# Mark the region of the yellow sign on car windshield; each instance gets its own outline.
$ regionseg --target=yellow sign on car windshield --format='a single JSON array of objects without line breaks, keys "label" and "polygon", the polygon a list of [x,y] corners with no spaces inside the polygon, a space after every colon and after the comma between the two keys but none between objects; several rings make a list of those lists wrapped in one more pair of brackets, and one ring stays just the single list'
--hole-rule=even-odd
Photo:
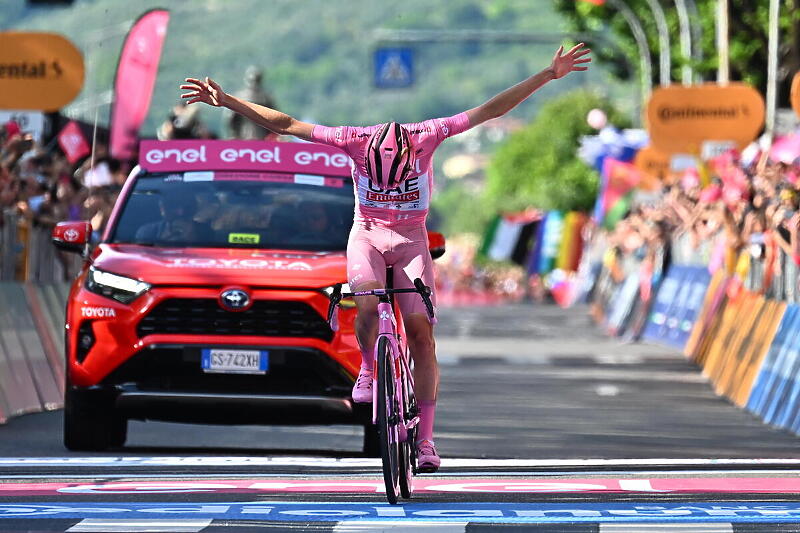
[{"label": "yellow sign on car windshield", "polygon": [[232,244],[259,244],[260,240],[260,234],[242,233],[230,233],[228,238],[228,242]]}]

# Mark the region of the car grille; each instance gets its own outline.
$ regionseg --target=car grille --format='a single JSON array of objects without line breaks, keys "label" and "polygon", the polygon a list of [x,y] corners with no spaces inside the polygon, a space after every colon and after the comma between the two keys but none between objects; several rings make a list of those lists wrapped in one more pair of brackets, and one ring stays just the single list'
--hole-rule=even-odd
[{"label": "car grille", "polygon": [[243,347],[247,349],[258,349],[267,350],[269,354],[269,371],[264,374],[221,374],[204,372],[201,366],[202,347],[173,347],[155,346],[139,352],[123,363],[101,382],[106,385],[133,385],[136,390],[160,392],[194,392],[246,394],[301,395],[314,395],[344,397],[349,395],[354,380],[338,363],[320,351],[308,348]]},{"label": "car grille", "polygon": [[333,337],[333,333],[328,324],[312,307],[303,302],[287,301],[256,300],[249,310],[237,312],[228,311],[220,307],[215,299],[183,299],[173,298],[161,302],[145,317],[141,320],[137,328],[137,333],[140,338],[154,334],[230,335],[290,337],[307,337],[330,341]]}]

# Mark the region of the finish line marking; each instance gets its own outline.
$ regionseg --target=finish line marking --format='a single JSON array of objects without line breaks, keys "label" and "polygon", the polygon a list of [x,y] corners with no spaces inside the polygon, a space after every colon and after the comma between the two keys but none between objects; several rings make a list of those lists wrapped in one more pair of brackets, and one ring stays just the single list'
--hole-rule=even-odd
[{"label": "finish line marking", "polygon": [[[52,467],[111,467],[218,466],[308,466],[322,468],[381,468],[380,458],[337,458],[305,456],[291,457],[236,456],[151,456],[147,457],[125,456],[80,456],[76,457],[0,457],[0,468],[28,468],[33,466]],[[443,458],[441,468],[548,468],[639,467],[758,466],[800,466],[800,459],[601,459],[541,460],[507,459],[475,459]]]},{"label": "finish line marking", "polygon": [[[466,479],[483,478],[514,479],[537,478],[563,478],[572,479],[578,476],[624,477],[634,475],[638,478],[679,476],[694,477],[706,475],[714,476],[743,477],[751,476],[755,473],[761,476],[800,477],[800,470],[780,469],[776,470],[762,469],[727,469],[723,470],[683,469],[685,470],[613,471],[604,470],[568,471],[534,471],[530,470],[504,471],[470,471],[466,470],[446,472],[439,471],[431,478],[453,478]],[[1,480],[72,480],[89,479],[97,481],[107,481],[125,479],[164,480],[175,479],[185,480],[187,476],[194,480],[203,479],[215,480],[238,479],[255,479],[253,474],[219,473],[208,474],[193,472],[178,474],[147,473],[143,474],[128,473],[118,474],[79,473],[57,474],[44,473],[36,474],[2,474]],[[257,479],[312,479],[329,478],[331,474],[326,472],[282,473],[265,473],[257,473]],[[373,479],[377,473],[369,472],[358,472],[350,473],[336,472],[343,479]]]},{"label": "finish line marking", "polygon": [[63,504],[28,502],[12,504],[0,504],[0,518],[30,519],[43,518],[92,518],[115,519],[141,518],[150,520],[176,518],[239,520],[299,521],[307,523],[315,521],[414,521],[419,520],[449,522],[460,521],[491,523],[661,523],[667,521],[673,523],[745,522],[750,523],[797,523],[800,519],[800,502],[785,502],[775,503],[753,502],[714,503],[704,502],[672,502],[657,504],[641,502],[565,503],[413,503],[398,505],[367,503],[314,502],[262,502],[219,502],[194,504],[170,502],[142,503],[71,502]]},{"label": "finish line marking", "polygon": [[[660,493],[683,494],[717,493],[736,494],[800,494],[800,477],[771,478],[747,478],[698,478],[600,479],[596,478],[560,480],[548,479],[511,480],[505,479],[490,480],[482,479],[440,479],[418,478],[414,481],[415,493],[534,493],[547,494],[570,493]],[[75,483],[0,483],[0,497],[89,494],[166,494],[193,493],[197,494],[268,493],[276,494],[295,493],[309,494],[320,493],[372,494],[386,492],[382,480],[354,480],[346,478],[305,480],[292,479],[278,480],[253,480],[233,479],[169,481],[134,481],[85,484]]]}]

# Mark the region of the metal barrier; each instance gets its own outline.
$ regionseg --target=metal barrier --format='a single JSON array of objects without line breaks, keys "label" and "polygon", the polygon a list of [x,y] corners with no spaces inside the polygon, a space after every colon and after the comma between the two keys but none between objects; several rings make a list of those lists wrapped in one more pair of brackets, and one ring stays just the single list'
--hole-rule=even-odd
[{"label": "metal barrier", "polygon": [[18,215],[13,209],[2,212],[0,232],[0,281],[25,281],[47,283],[67,281],[73,278],[79,271],[83,261],[81,257],[75,254],[61,252],[52,245],[50,236],[52,228]]},{"label": "metal barrier", "polygon": [[751,256],[746,249],[741,253],[748,253],[748,269],[743,281],[744,288],[760,294],[769,299],[794,303],[800,303],[800,292],[798,288],[798,276],[800,276],[800,269],[792,257],[785,253],[782,249],[778,248],[775,257],[770,259]]},{"label": "metal barrier", "polygon": [[[775,246],[774,251],[774,257],[763,256],[759,257],[752,255],[749,247],[745,246],[734,254],[737,264],[736,271],[740,270],[742,266],[746,266],[746,273],[741,279],[743,288],[762,295],[766,298],[791,303],[800,303],[800,288],[798,284],[800,273],[800,267],[795,262],[793,258],[784,252],[782,248]],[[712,238],[692,246],[691,236],[685,233],[674,237],[671,249],[673,263],[683,265],[706,266],[710,264],[716,240]],[[734,275],[741,275],[737,271]]]}]

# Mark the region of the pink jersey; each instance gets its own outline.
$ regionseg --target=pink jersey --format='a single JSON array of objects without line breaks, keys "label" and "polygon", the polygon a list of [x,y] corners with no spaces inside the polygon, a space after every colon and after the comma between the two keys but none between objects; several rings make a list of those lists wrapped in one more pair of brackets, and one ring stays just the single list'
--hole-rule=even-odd
[{"label": "pink jersey", "polygon": [[361,127],[342,126],[338,127],[315,126],[311,135],[314,141],[340,148],[352,158],[355,163],[352,173],[356,199],[355,216],[356,220],[371,220],[387,225],[407,225],[424,224],[429,209],[431,196],[433,189],[433,155],[436,149],[444,139],[465,131],[470,127],[468,117],[464,112],[450,117],[427,120],[419,123],[402,124],[411,135],[411,142],[416,152],[416,166],[411,177],[397,188],[384,191],[376,189],[368,179],[365,164],[365,147],[370,136],[379,126]]}]

